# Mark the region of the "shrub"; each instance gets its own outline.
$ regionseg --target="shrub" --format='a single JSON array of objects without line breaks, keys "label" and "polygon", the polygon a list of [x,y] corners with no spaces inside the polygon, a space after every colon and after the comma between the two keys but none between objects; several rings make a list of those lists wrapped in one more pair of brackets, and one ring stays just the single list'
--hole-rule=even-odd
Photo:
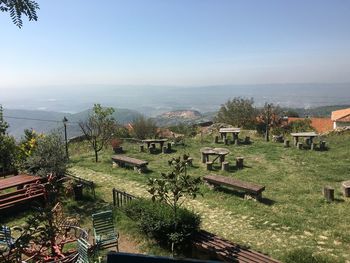
[{"label": "shrub", "polygon": [[311,125],[311,120],[306,118],[307,119],[301,120],[296,120],[290,123],[290,130],[293,132],[302,132],[313,131],[314,129]]},{"label": "shrub", "polygon": [[157,127],[155,121],[149,118],[146,118],[142,116],[140,116],[133,121],[132,125],[133,129],[133,133],[134,137],[141,140],[149,138],[154,138],[157,134]]},{"label": "shrub", "polygon": [[175,231],[174,215],[172,209],[167,205],[158,201],[154,202],[150,200],[142,199],[132,201],[124,207],[124,211],[128,217],[136,221],[142,232],[153,238],[158,242],[169,249],[175,237],[178,243],[176,248],[180,251],[189,247],[192,236],[199,229],[200,221],[200,216],[186,209],[179,208],[177,216],[177,226]]},{"label": "shrub", "polygon": [[113,149],[116,148],[120,147],[122,143],[122,141],[118,139],[113,139],[112,138],[111,143]]},{"label": "shrub", "polygon": [[25,162],[25,167],[27,171],[33,174],[36,174],[43,177],[49,174],[60,177],[67,173],[68,165],[68,161],[65,150],[65,145],[59,133],[53,133],[46,136],[38,138],[37,145],[32,153]]}]

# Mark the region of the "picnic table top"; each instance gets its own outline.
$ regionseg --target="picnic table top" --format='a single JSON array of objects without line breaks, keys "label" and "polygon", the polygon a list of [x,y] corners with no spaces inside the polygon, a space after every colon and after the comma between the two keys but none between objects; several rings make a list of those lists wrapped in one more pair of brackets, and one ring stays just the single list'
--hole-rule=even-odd
[{"label": "picnic table top", "polygon": [[219,131],[221,133],[238,133],[240,132],[240,128],[220,128]]},{"label": "picnic table top", "polygon": [[228,149],[224,148],[217,148],[205,147],[200,149],[200,152],[204,154],[217,155],[226,155],[230,153],[230,151]]},{"label": "picnic table top", "polygon": [[123,155],[114,155],[113,157],[112,155],[112,160],[116,161],[120,161],[133,164],[140,165],[148,165],[148,162],[146,161],[134,158]]},{"label": "picnic table top", "polygon": [[144,143],[159,143],[168,141],[168,139],[146,139],[141,141]]},{"label": "picnic table top", "polygon": [[18,175],[10,177],[3,179],[0,180],[0,190],[2,190],[14,187],[21,185],[33,183],[39,180],[41,180],[41,177],[37,176],[30,175],[26,174],[22,174]]},{"label": "picnic table top", "polygon": [[290,134],[294,137],[317,137],[318,135],[317,133],[313,132],[301,132],[297,133],[292,133]]},{"label": "picnic table top", "polygon": [[255,192],[260,192],[266,189],[265,188],[265,187],[254,183],[246,182],[233,178],[225,176],[215,175],[216,174],[212,174],[204,177],[204,179],[209,181],[221,183],[221,184],[233,186],[242,188],[247,190],[251,190]]}]

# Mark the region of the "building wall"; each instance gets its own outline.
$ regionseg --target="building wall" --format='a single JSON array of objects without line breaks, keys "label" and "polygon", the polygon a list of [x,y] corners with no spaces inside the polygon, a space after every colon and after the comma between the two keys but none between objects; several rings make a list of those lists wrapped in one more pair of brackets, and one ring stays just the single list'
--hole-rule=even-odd
[{"label": "building wall", "polygon": [[334,122],[335,126],[334,124],[335,128],[334,126],[335,130],[337,128],[350,127],[350,122]]}]

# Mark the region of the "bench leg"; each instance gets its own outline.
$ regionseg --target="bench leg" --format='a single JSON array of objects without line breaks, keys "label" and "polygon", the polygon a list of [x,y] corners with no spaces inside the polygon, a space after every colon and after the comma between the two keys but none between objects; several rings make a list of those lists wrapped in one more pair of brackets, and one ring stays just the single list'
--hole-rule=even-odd
[{"label": "bench leg", "polygon": [[255,194],[247,193],[244,195],[244,199],[249,200],[257,201],[261,201],[262,199],[262,193]]},{"label": "bench leg", "polygon": [[140,174],[141,174],[147,171],[147,167],[143,166],[142,167],[138,167],[134,166],[134,171],[136,171]]}]

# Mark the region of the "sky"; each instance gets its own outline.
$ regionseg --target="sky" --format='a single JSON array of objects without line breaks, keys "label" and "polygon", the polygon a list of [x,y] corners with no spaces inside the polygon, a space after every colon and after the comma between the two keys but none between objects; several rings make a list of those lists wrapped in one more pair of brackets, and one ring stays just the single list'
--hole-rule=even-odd
[{"label": "sky", "polygon": [[109,0],[102,1],[81,0],[37,0],[40,6],[38,22],[30,22],[24,17],[23,29],[18,29],[11,21],[8,13],[0,13],[0,88],[51,86],[60,85],[68,86],[77,85],[162,85],[185,86],[278,83],[335,83],[350,82],[350,1],[344,0],[270,0],[266,1],[256,0]]}]

